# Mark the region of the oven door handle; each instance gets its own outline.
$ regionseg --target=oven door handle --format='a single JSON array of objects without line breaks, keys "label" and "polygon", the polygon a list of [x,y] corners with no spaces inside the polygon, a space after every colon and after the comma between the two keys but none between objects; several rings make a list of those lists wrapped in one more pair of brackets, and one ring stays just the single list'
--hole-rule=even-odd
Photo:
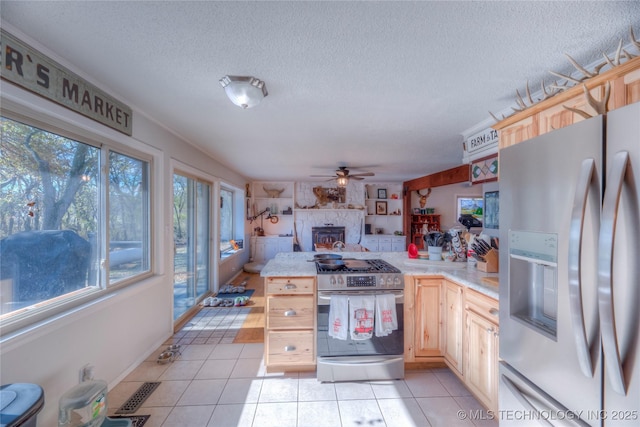
[{"label": "oven door handle", "polygon": [[[355,293],[351,293],[339,292],[341,293],[325,294],[318,294],[318,299],[327,300],[328,302],[331,298],[331,296],[340,295],[351,296],[372,295],[381,294],[385,292],[379,292],[363,294]],[[391,292],[387,292],[394,294],[395,298],[398,299],[402,299],[404,295],[401,293]]]},{"label": "oven door handle", "polygon": [[342,366],[354,366],[377,365],[387,365],[396,363],[400,360],[404,361],[404,355],[399,355],[401,356],[391,358],[387,357],[382,358],[378,358],[374,357],[368,358],[366,356],[362,357],[354,357],[347,360],[337,360],[329,358],[322,358],[321,361],[322,363],[327,365]]}]

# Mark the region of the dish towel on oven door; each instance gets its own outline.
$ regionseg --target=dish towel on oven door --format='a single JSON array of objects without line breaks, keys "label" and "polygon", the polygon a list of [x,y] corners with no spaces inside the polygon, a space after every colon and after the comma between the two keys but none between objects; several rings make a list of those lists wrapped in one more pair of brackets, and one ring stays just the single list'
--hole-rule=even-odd
[{"label": "dish towel on oven door", "polygon": [[350,335],[352,340],[365,340],[369,339],[373,336],[375,304],[375,295],[369,296],[349,296],[349,327]]},{"label": "dish towel on oven door", "polygon": [[383,294],[381,295],[376,295],[375,300],[375,333],[376,337],[383,337],[389,335],[393,331],[398,329],[398,325],[395,301],[395,295],[391,294]]},{"label": "dish towel on oven door", "polygon": [[348,336],[348,318],[349,314],[348,307],[348,296],[344,295],[332,295],[330,298],[329,317],[328,324],[328,335],[336,339],[346,340]]}]

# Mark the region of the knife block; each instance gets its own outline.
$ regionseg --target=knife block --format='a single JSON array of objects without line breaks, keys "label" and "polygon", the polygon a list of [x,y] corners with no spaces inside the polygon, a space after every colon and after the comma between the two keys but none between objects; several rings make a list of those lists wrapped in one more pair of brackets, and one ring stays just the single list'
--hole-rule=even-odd
[{"label": "knife block", "polygon": [[498,250],[492,249],[484,255],[485,262],[479,261],[477,263],[477,269],[484,272],[491,273],[497,273],[499,270],[499,261]]}]

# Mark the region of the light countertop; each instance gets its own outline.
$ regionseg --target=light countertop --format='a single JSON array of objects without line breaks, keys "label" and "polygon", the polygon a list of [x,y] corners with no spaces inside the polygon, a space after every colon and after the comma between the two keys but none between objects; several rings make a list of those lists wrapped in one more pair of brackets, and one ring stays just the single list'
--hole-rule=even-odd
[{"label": "light countertop", "polygon": [[[498,278],[498,273],[485,273],[477,270],[474,263],[459,263],[440,261],[439,262],[417,259],[409,259],[406,252],[337,252],[345,258],[366,259],[383,259],[398,268],[404,275],[415,276],[431,275],[444,277],[495,299],[499,298],[499,288],[481,280],[486,277]],[[313,258],[314,252],[288,252],[277,254],[275,258],[269,261],[261,271],[261,277],[279,277],[312,276],[317,275]]]}]

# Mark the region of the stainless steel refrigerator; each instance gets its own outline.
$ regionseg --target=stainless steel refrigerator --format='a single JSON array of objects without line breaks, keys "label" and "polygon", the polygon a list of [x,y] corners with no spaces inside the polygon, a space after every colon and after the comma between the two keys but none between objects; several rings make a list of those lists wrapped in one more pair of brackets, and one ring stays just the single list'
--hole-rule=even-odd
[{"label": "stainless steel refrigerator", "polygon": [[640,102],[598,116],[501,150],[500,155],[500,322],[499,419],[501,425],[555,425],[640,426]]}]

